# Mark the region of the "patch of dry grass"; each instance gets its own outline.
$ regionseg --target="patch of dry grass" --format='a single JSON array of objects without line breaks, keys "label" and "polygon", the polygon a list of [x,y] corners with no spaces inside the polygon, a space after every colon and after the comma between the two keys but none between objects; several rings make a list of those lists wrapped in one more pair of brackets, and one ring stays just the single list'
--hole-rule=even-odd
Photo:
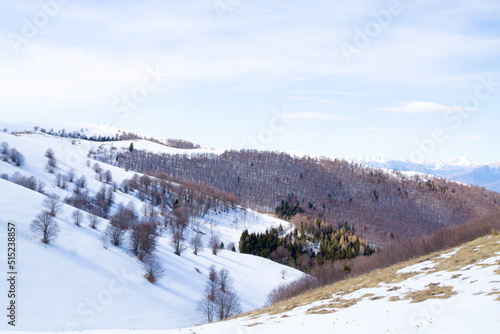
[{"label": "patch of dry grass", "polygon": [[247,325],[247,327],[253,327],[264,324],[262,322],[258,322],[256,323],[252,323],[254,324]]},{"label": "patch of dry grass", "polygon": [[412,299],[411,303],[417,303],[422,302],[429,299],[449,299],[452,295],[456,295],[458,293],[455,291],[453,291],[452,287],[448,286],[439,286],[439,283],[432,283],[427,286],[427,289],[408,293],[403,296],[405,300]]},{"label": "patch of dry grass", "polygon": [[373,300],[378,300],[384,298],[384,296],[373,296],[375,297],[371,297],[370,300],[375,301]]},{"label": "patch of dry grass", "polygon": [[307,313],[310,314],[323,314],[332,313],[336,312],[335,308],[336,309],[348,308],[354,305],[358,302],[364,298],[362,296],[361,298],[355,299],[347,299],[347,300],[340,298],[336,298],[331,301],[331,302],[321,305],[316,306],[309,309],[308,309]]}]

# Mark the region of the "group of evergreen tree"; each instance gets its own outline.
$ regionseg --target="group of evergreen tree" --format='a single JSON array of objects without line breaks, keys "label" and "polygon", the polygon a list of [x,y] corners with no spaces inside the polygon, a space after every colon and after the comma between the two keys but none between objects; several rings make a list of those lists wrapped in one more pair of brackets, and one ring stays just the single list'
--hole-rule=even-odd
[{"label": "group of evergreen tree", "polygon": [[304,211],[300,206],[298,200],[292,201],[291,196],[286,200],[282,200],[280,205],[276,207],[275,212],[277,216],[281,218],[288,219],[295,215],[299,213],[303,213]]},{"label": "group of evergreen tree", "polygon": [[345,259],[349,260],[359,256],[366,256],[370,255],[375,251],[371,247],[354,234],[354,228],[347,223],[334,228],[330,225],[326,226],[313,234],[301,225],[300,231],[296,228],[293,233],[282,235],[280,230],[274,228],[263,233],[249,233],[247,229],[241,234],[239,247],[241,253],[250,254],[263,257],[298,269],[304,271],[309,271],[317,265],[321,265],[328,261],[344,260]]}]

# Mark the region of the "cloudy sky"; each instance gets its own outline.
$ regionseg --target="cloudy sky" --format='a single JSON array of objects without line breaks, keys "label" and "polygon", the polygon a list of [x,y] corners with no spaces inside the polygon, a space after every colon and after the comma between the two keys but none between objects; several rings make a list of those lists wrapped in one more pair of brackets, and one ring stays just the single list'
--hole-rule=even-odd
[{"label": "cloudy sky", "polygon": [[186,139],[215,149],[242,148],[295,151],[334,157],[377,156],[431,160],[464,156],[488,163],[500,160],[500,33],[500,1],[454,1],[427,0],[401,2],[397,1],[267,0],[103,1],[37,0],[33,1],[1,1],[0,6],[0,111],[1,121],[59,121],[102,124],[150,135]]}]

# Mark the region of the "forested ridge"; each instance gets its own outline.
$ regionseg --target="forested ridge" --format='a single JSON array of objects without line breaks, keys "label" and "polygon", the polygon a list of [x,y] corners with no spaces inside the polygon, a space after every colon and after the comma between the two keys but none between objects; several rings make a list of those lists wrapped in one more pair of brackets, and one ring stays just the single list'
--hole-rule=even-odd
[{"label": "forested ridge", "polygon": [[110,150],[102,148],[89,153],[89,157],[135,171],[155,175],[160,173],[169,177],[210,186],[236,195],[241,204],[274,213],[283,202],[292,198],[299,208],[297,214],[287,217],[297,226],[302,223],[307,226],[309,232],[314,233],[316,220],[335,226],[347,222],[355,227],[361,237],[381,245],[393,238],[404,239],[432,233],[446,226],[457,225],[500,207],[500,194],[479,187],[464,185],[438,178],[406,177],[395,171],[390,173],[341,160],[320,159],[307,157],[297,158],[284,153],[250,151],[227,151],[222,154],[167,155],[135,150]]}]

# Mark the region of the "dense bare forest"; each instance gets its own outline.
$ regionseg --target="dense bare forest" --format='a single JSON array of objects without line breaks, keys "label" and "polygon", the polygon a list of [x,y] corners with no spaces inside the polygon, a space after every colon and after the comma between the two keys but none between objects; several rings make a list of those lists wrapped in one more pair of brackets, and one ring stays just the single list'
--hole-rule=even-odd
[{"label": "dense bare forest", "polygon": [[339,160],[319,159],[307,157],[297,158],[284,153],[249,151],[227,151],[220,155],[213,154],[179,155],[156,154],[137,150],[107,150],[103,148],[88,154],[92,158],[135,171],[204,185],[235,194],[241,204],[273,213],[284,201],[292,205],[296,204],[300,209],[288,218],[297,226],[304,225],[313,233],[329,225],[337,226],[346,222],[354,226],[360,236],[379,246],[390,240],[398,240],[430,234],[446,226],[456,225],[489,212],[500,207],[500,194],[478,187],[460,184],[437,178],[406,177],[395,171],[390,173]]}]

